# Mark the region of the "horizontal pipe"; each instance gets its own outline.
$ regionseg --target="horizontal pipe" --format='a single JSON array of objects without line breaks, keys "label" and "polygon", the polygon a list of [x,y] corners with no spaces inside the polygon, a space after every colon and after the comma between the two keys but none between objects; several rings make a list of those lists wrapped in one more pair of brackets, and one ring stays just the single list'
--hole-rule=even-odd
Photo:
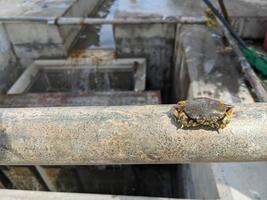
[{"label": "horizontal pipe", "polygon": [[201,24],[205,23],[205,19],[202,17],[198,18],[190,17],[171,18],[159,19],[157,18],[153,19],[140,19],[136,18],[122,19],[112,19],[92,18],[74,18],[76,17],[70,18],[72,17],[66,18],[63,17],[58,19],[56,23],[59,25],[72,25],[79,24],[94,25],[103,24],[101,25],[108,24],[115,24],[119,25],[124,24],[153,24],[162,23],[173,24],[177,23],[190,24]]},{"label": "horizontal pipe", "polygon": [[52,108],[26,108],[0,109],[0,165],[85,165],[108,164],[154,164],[177,163],[212,162],[257,161],[267,160],[267,125],[266,121],[267,109],[267,104],[235,105],[234,111],[235,113],[229,125],[223,130],[190,129],[186,130],[180,128],[169,112],[172,105],[143,106],[99,107],[74,107]]},{"label": "horizontal pipe", "polygon": [[162,23],[173,24],[177,23],[192,24],[202,24],[206,23],[204,17],[197,17],[199,18],[191,17],[184,17],[174,18],[176,17],[161,19],[157,18],[151,19],[140,19],[136,18],[126,19],[111,19],[95,18],[91,18],[69,17],[61,17],[57,18],[45,17],[0,17],[0,22],[39,22],[43,23],[44,22],[49,24],[66,25],[98,25],[111,24],[109,25],[116,24],[153,24]]}]

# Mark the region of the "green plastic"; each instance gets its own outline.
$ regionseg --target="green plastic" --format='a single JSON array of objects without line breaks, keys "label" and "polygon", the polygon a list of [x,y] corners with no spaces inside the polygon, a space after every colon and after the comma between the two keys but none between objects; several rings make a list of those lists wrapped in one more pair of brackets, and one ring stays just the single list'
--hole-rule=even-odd
[{"label": "green plastic", "polygon": [[264,75],[267,75],[267,56],[260,53],[255,50],[256,49],[250,48],[241,48],[241,50],[247,60],[250,64],[252,66],[258,70]]}]

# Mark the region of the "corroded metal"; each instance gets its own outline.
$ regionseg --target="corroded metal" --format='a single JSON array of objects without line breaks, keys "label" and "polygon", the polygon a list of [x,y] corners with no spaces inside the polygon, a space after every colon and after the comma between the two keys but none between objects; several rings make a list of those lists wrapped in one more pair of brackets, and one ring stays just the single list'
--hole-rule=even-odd
[{"label": "corroded metal", "polygon": [[150,106],[93,107],[36,108],[0,109],[0,165],[76,165],[111,164],[145,164],[168,163],[215,162],[250,161],[256,161],[267,160],[267,125],[266,120],[267,104],[250,104],[248,105],[235,105],[234,115],[229,125],[224,129],[219,131],[200,129],[192,129],[184,130],[179,128],[169,112],[172,105]]}]

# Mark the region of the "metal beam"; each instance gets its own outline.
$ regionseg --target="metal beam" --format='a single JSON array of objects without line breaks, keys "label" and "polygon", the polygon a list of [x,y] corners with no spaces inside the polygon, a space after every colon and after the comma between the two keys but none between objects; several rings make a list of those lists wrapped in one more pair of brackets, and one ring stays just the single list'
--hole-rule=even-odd
[{"label": "metal beam", "polygon": [[181,130],[169,113],[171,105],[151,106],[93,107],[38,108],[26,108],[0,109],[0,165],[84,165],[107,164],[145,164],[211,162],[256,161],[267,160],[267,125],[266,120],[267,104],[235,105],[235,114],[227,128],[219,131],[200,129]]},{"label": "metal beam", "polygon": [[42,180],[45,185],[46,188],[50,191],[55,192],[57,191],[56,187],[52,182],[47,174],[45,170],[42,166],[34,166],[35,169],[38,174]]},{"label": "metal beam", "polygon": [[135,18],[121,19],[117,19],[89,18],[79,18],[75,17],[71,18],[62,17],[57,20],[56,24],[61,25],[73,25],[77,24],[90,25],[96,25],[103,24],[101,25],[108,24],[112,25],[133,24],[155,24],[162,23],[173,24],[177,23],[188,24],[204,24],[205,22],[205,18],[203,17],[197,17],[199,18],[193,17],[171,17],[162,19],[160,18],[145,19]]},{"label": "metal beam", "polygon": [[33,22],[44,23],[62,25],[98,25],[111,24],[109,25],[116,24],[155,24],[162,23],[173,24],[177,23],[190,24],[204,24],[205,22],[205,18],[203,17],[170,17],[166,18],[144,19],[133,18],[129,19],[111,19],[95,18],[91,18],[69,17],[61,17],[57,18],[47,17],[0,17],[0,22],[10,22],[14,23],[23,22]]}]

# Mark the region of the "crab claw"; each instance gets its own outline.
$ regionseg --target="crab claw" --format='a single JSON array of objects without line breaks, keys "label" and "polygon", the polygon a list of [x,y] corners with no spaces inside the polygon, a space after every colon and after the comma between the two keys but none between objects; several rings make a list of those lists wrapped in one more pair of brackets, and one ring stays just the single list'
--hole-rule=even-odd
[{"label": "crab claw", "polygon": [[227,110],[226,111],[226,115],[229,119],[230,118],[232,117],[234,112],[233,111],[234,106],[230,105],[226,105]]}]

